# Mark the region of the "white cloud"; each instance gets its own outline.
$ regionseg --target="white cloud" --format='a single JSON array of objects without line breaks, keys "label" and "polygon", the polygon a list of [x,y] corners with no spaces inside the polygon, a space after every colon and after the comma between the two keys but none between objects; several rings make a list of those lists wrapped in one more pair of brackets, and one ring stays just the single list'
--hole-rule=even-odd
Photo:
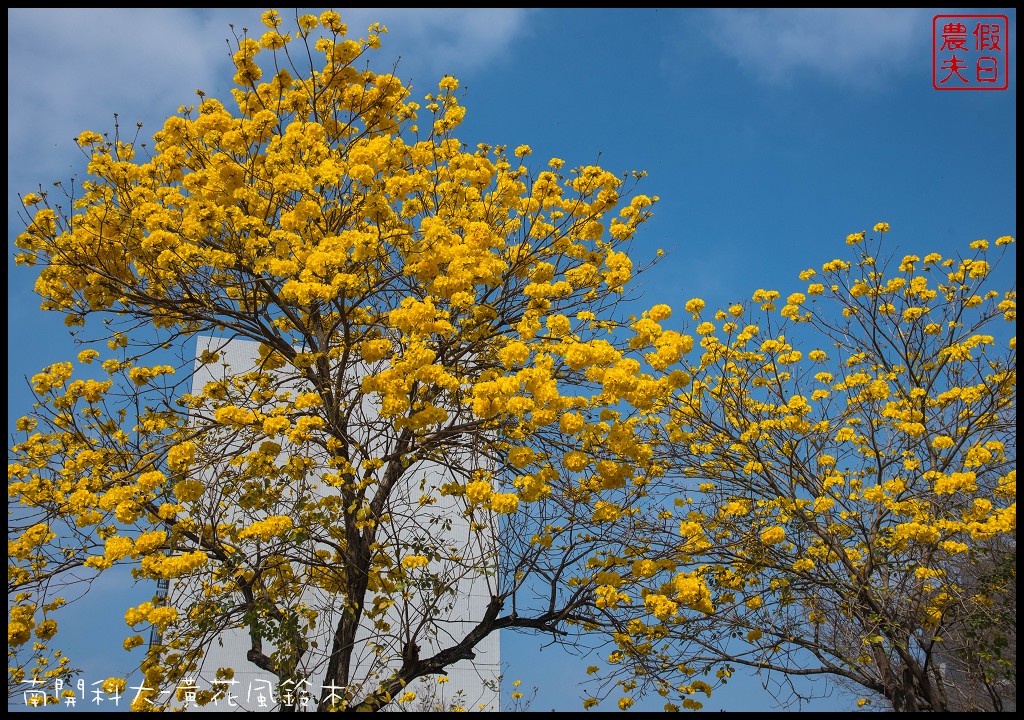
[{"label": "white cloud", "polygon": [[[35,184],[66,179],[85,164],[71,140],[85,129],[112,133],[114,112],[118,113],[122,133],[134,135],[136,122],[144,122],[143,137],[148,140],[167,116],[176,112],[178,105],[196,103],[196,88],[216,97],[227,96],[232,73],[227,42],[232,22],[238,31],[247,26],[251,35],[261,33],[260,9],[193,10],[130,8],[126,9],[10,9],[8,53],[9,183],[12,193],[33,191]],[[374,54],[376,68],[387,67],[401,55],[398,73],[404,80],[414,79],[416,92],[430,92],[445,73],[462,77],[502,58],[526,29],[528,10],[503,8],[431,9],[379,9],[359,8],[341,13],[353,36],[362,36],[372,22],[380,21],[390,28],[381,50]]]},{"label": "white cloud", "polygon": [[196,14],[167,9],[123,9],[13,9],[9,11],[9,72],[8,93],[9,181],[16,184],[11,190],[28,190],[24,182],[50,181],[67,176],[71,165],[81,159],[70,140],[85,129],[112,133],[115,112],[119,114],[120,132],[133,136],[138,122],[143,122],[147,139],[180,104],[196,101],[194,90],[213,86],[218,69],[229,67],[225,39],[229,32],[224,11]]},{"label": "white cloud", "polygon": [[815,74],[843,84],[869,86],[894,72],[902,72],[909,63],[929,67],[930,55],[916,57],[921,52],[930,52],[931,12],[922,9],[906,8],[825,8],[819,9],[722,9],[709,11],[705,28],[711,41],[722,51],[736,60],[743,70],[763,81],[779,84],[789,83],[799,71]]},{"label": "white cloud", "polygon": [[[34,191],[40,186],[66,207],[50,183],[83,177],[87,160],[72,140],[82,131],[113,132],[114,112],[118,113],[122,136],[134,137],[137,122],[145,123],[139,140],[146,143],[181,104],[196,104],[195,89],[228,100],[233,72],[228,44],[232,22],[239,33],[248,26],[250,35],[261,34],[260,9],[180,9],[158,8],[97,9],[13,9],[8,10],[8,209],[9,247],[20,228],[18,195]],[[390,27],[374,65],[387,70],[400,55],[399,77],[414,80],[416,93],[431,92],[446,72],[462,79],[506,57],[527,29],[528,9],[360,9],[341,11],[352,36],[362,36],[371,23],[379,21]],[[15,336],[48,328],[57,335],[45,344],[56,354],[59,336],[68,342],[58,316],[38,318],[38,297],[32,292],[33,272],[13,271],[13,248],[9,248],[8,325],[19,325]],[[292,24],[291,11],[282,11],[286,24]]]},{"label": "white cloud", "polygon": [[531,10],[512,8],[360,8],[346,10],[342,15],[349,27],[350,34],[361,34],[370,23],[379,21],[390,30],[382,39],[383,47],[378,54],[389,60],[401,56],[397,74],[404,80],[412,80],[418,91],[428,92],[436,89],[436,83],[447,73],[461,78],[503,58],[527,29],[527,20]]}]

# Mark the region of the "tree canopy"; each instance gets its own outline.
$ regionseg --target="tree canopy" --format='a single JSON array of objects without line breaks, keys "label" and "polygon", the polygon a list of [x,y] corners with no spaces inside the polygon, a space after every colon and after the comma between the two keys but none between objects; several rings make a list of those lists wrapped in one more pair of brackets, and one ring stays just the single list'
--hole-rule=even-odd
[{"label": "tree canopy", "polygon": [[[890,226],[879,222],[874,240],[861,231],[846,238],[855,251],[851,260],[835,259],[799,274],[807,287],[782,300],[779,291],[757,289],[749,301],[708,313],[699,298],[688,303],[703,354],[691,361],[692,381],[667,401],[660,440],[678,483],[675,515],[648,516],[635,559],[610,557],[617,580],[636,583],[644,603],[621,604],[615,659],[644,684],[664,690],[680,684],[710,691],[707,682],[689,679],[712,668],[723,683],[737,665],[753,668],[785,698],[797,693],[786,685],[796,675],[827,675],[897,710],[1007,709],[1015,696],[1015,505],[1016,405],[1015,290],[1000,288],[992,272],[1013,238],[971,242],[966,256],[892,256],[881,239]],[[701,579],[702,613],[683,613],[679,603],[681,566]]]},{"label": "tree canopy", "polygon": [[[316,698],[321,706],[375,709],[405,696],[413,679],[442,674],[491,632],[514,627],[558,632],[592,612],[590,582],[573,582],[582,560],[615,538],[613,519],[642,489],[633,480],[651,461],[651,450],[632,441],[636,418],[615,408],[623,399],[644,407],[679,378],[640,376],[615,310],[635,270],[625,248],[654,203],[621,177],[592,165],[563,172],[559,158],[538,173],[527,168],[528,146],[466,148],[453,135],[463,116],[456,79],[446,76],[421,107],[397,77],[357,68],[364,54],[378,46],[380,27],[353,41],[336,12],[301,16],[293,35],[279,33],[280,17],[270,10],[262,38],[238,38],[233,112],[208,96],[166,121],[150,148],[86,131],[77,140],[90,156],[88,180],[66,210],[47,194],[24,197],[34,214],[17,241],[20,263],[41,268],[36,290],[81,338],[93,331],[78,363],[99,363],[106,379],[75,379],[72,362],[54,364],[31,379],[39,404],[17,424],[22,436],[9,457],[10,495],[15,501],[9,587],[15,598],[9,642],[14,649],[34,647],[12,663],[16,683],[69,670],[67,657],[50,655],[63,579],[129,562],[137,578],[193,588],[172,604],[155,599],[126,611],[127,625],[158,629],[162,641],[142,650],[146,686],[134,706],[157,706],[158,691],[195,674],[219,632],[242,627],[252,638],[246,661],[284,680],[317,672],[342,694]],[[457,637],[436,618],[467,576],[485,576],[488,609]],[[453,540],[437,528],[438,513],[412,511],[442,501],[464,515],[473,535]],[[222,368],[220,353],[237,339],[258,344],[258,359],[249,367]],[[569,482],[579,457],[603,463],[595,494]],[[373,646],[377,661],[370,677],[353,677],[358,644]],[[175,359],[171,350],[201,337],[202,383],[187,353]],[[665,357],[679,358],[686,338],[679,334],[658,339]],[[326,625],[329,647],[314,647],[305,638]],[[319,56],[323,61],[303,73],[292,60]],[[256,59],[262,53],[275,68],[267,79]],[[142,634],[130,634],[125,648],[145,645]],[[206,668],[227,681],[236,668]]]}]

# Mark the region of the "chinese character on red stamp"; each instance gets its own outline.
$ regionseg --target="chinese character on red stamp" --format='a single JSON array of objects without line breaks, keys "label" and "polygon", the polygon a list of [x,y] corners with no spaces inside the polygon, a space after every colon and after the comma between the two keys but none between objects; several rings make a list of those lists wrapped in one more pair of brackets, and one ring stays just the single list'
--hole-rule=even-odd
[{"label": "chinese character on red stamp", "polygon": [[1008,88],[1009,56],[1008,18],[1004,15],[936,15],[933,19],[933,87],[938,90],[1004,90]]}]

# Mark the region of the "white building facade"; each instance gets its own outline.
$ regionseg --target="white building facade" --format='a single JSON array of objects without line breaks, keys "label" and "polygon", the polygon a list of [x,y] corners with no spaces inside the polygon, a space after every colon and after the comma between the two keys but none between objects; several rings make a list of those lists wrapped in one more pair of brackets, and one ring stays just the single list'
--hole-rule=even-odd
[{"label": "white building facade", "polygon": [[[366,681],[356,698],[377,688],[374,679],[382,680],[401,665],[404,638],[411,638],[420,658],[427,658],[463,639],[484,615],[494,588],[496,561],[494,539],[471,528],[457,498],[436,492],[449,478],[441,465],[421,461],[404,473],[403,486],[389,495],[388,510],[390,522],[380,525],[378,539],[408,555],[424,543],[447,549],[455,562],[427,567],[431,574],[451,578],[443,594],[384,597],[393,603],[384,618],[392,630],[374,629],[365,618],[353,654],[352,685]],[[321,696],[328,657],[342,603],[321,588],[310,585],[302,589],[301,602],[320,613],[316,628],[305,638],[309,646],[294,683],[279,684],[279,680],[246,658],[253,644],[245,627],[224,630],[210,639],[195,682],[197,690],[210,689],[218,668],[233,668],[227,691],[219,692],[214,702],[201,707],[185,701],[185,710],[232,711],[270,711],[278,708],[281,700],[289,701],[293,688],[300,710],[315,711]],[[416,693],[417,698],[393,707],[409,710],[499,710],[500,644],[498,632],[492,632],[474,647],[475,659],[459,661],[447,669],[447,675],[422,678],[405,689]],[[254,369],[259,359],[259,343],[199,336],[191,391],[198,396],[207,384]],[[170,582],[166,601],[175,607],[184,607],[197,590]],[[216,486],[218,467],[204,469],[206,487]],[[217,362],[203,364],[198,358],[206,351],[219,353]],[[318,471],[313,471],[304,492],[316,492]],[[377,598],[367,599],[367,608]]]}]

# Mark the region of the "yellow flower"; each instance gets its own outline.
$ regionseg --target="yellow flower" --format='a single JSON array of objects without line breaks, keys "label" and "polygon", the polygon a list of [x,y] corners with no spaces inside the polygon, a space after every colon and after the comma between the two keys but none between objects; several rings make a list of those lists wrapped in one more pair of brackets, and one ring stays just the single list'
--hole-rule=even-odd
[{"label": "yellow flower", "polygon": [[272,29],[280,26],[281,22],[279,14],[276,10],[271,9],[266,11],[261,15],[261,19],[265,26]]},{"label": "yellow flower", "polygon": [[672,312],[670,306],[663,304],[659,304],[652,307],[649,314],[650,318],[656,322],[660,322],[670,317]]},{"label": "yellow flower", "polygon": [[470,483],[466,486],[466,490],[465,494],[468,500],[475,504],[482,504],[487,502],[491,497],[493,493],[492,489],[489,483],[485,481],[479,480]]},{"label": "yellow flower", "polygon": [[87,145],[96,144],[102,142],[102,137],[100,134],[93,131],[86,131],[79,134],[77,138],[77,143],[83,147]]},{"label": "yellow flower", "polygon": [[561,431],[567,434],[572,434],[577,432],[585,426],[585,422],[584,418],[577,414],[571,413],[565,413],[560,420],[559,425]]},{"label": "yellow flower", "polygon": [[41,640],[46,641],[52,638],[56,634],[58,627],[57,622],[51,619],[47,619],[40,622],[35,629],[36,636]]},{"label": "yellow flower", "polygon": [[308,409],[322,405],[322,398],[318,394],[310,392],[301,394],[295,399],[294,406],[296,410]]},{"label": "yellow flower", "polygon": [[655,594],[650,594],[645,599],[645,607],[660,620],[665,620],[677,614],[678,612],[678,604],[663,595]]},{"label": "yellow flower", "polygon": [[616,520],[621,514],[621,509],[612,502],[599,501],[595,504],[595,508],[592,519],[593,522],[611,522]]},{"label": "yellow flower", "polygon": [[491,509],[500,514],[512,514],[518,509],[519,499],[515,494],[509,493],[496,493],[491,498]]},{"label": "yellow flower", "polygon": [[126,688],[126,680],[121,678],[112,678],[114,677],[104,680],[101,686],[104,691],[109,695],[117,693],[122,693]]},{"label": "yellow flower", "polygon": [[293,522],[289,516],[273,516],[254,523],[241,531],[238,535],[239,539],[245,539],[251,537],[258,537],[265,541],[284,534],[291,530],[293,526]]},{"label": "yellow flower", "polygon": [[290,36],[282,36],[274,30],[270,30],[262,35],[260,42],[261,46],[267,49],[276,50],[283,48]]},{"label": "yellow flower", "polygon": [[129,608],[125,614],[125,622],[130,626],[134,626],[143,622],[147,619],[149,614],[153,607],[151,602],[146,602],[135,608]]},{"label": "yellow flower", "polygon": [[186,441],[171,448],[168,454],[167,461],[168,465],[172,470],[179,471],[187,470],[195,460],[196,448],[194,444],[190,441]]},{"label": "yellow flower", "polygon": [[205,490],[205,486],[201,481],[195,480],[181,480],[173,486],[173,492],[178,499],[183,502],[192,502],[197,500],[202,497]]},{"label": "yellow flower", "polygon": [[338,34],[343,35],[346,33],[347,29],[345,25],[341,23],[341,17],[336,11],[325,11],[320,16],[320,22],[322,26]]},{"label": "yellow flower", "polygon": [[401,565],[406,569],[415,569],[429,564],[427,558],[421,555],[408,555],[402,559]]},{"label": "yellow flower", "polygon": [[874,232],[884,233],[890,231],[890,225],[886,222],[881,222],[876,224],[873,228]]},{"label": "yellow flower", "polygon": [[290,422],[287,417],[279,416],[265,418],[263,425],[263,433],[269,437],[274,437],[280,434],[288,432],[290,428]]}]

